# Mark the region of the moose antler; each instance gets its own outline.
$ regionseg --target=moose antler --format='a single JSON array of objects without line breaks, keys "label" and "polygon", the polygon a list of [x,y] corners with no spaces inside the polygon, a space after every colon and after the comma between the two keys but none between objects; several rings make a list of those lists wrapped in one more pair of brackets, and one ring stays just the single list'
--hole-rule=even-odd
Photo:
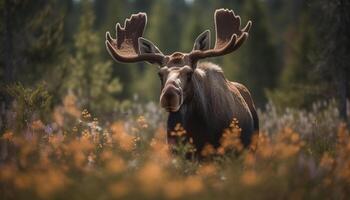
[{"label": "moose antler", "polygon": [[[213,49],[203,50],[205,51],[197,50],[193,50],[190,54],[190,58],[195,61],[201,59],[208,57],[212,57],[224,55],[232,52],[238,49],[248,37],[248,33],[251,27],[252,23],[250,20],[247,24],[243,29],[240,29],[241,24],[241,20],[239,16],[234,14],[233,10],[223,9],[218,9],[215,13],[214,18],[215,22],[216,38],[215,46]],[[203,34],[210,31],[205,32],[201,34]]]},{"label": "moose antler", "polygon": [[128,62],[126,63],[134,62],[147,61],[153,63],[157,63],[161,64],[165,56],[157,49],[157,53],[148,53],[140,50],[140,45],[146,45],[153,44],[142,37],[147,21],[147,15],[144,13],[139,13],[137,14],[133,14],[130,18],[125,20],[123,28],[118,22],[116,28],[116,39],[112,38],[109,32],[106,32],[106,42],[105,40],[106,47],[110,55],[116,60],[122,62]]}]

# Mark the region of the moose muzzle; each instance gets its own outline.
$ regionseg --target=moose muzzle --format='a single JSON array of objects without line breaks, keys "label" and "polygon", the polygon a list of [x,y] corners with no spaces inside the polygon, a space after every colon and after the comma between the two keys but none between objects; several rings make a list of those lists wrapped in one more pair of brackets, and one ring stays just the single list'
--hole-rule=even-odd
[{"label": "moose muzzle", "polygon": [[183,93],[181,88],[175,84],[167,84],[163,89],[161,93],[160,100],[160,102],[161,106],[169,112],[174,112],[178,111],[183,101]]}]

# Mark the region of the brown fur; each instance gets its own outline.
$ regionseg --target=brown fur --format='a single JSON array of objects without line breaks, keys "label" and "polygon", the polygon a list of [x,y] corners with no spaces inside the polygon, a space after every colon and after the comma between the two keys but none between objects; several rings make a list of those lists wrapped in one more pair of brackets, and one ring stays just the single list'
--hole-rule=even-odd
[{"label": "brown fur", "polygon": [[180,123],[188,133],[187,138],[192,137],[196,148],[200,152],[205,144],[210,144],[216,147],[220,146],[219,141],[222,135],[224,129],[228,128],[234,117],[239,120],[239,125],[242,129],[242,142],[246,147],[251,143],[251,138],[254,133],[257,121],[255,121],[252,113],[256,113],[253,102],[250,97],[248,90],[247,91],[243,85],[234,84],[226,80],[220,67],[211,63],[206,62],[202,63],[199,63],[195,70],[191,81],[191,85],[187,91],[186,99],[178,112],[173,112],[169,113],[168,126],[168,134],[169,140],[174,140],[170,134],[176,124]]}]

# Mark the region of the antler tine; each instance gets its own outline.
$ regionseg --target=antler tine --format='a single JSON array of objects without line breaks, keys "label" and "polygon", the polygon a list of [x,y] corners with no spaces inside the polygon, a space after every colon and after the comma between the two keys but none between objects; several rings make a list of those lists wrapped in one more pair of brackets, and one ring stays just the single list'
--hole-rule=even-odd
[{"label": "antler tine", "polygon": [[116,39],[112,38],[109,32],[106,32],[106,42],[105,40],[106,47],[109,53],[116,61],[129,63],[132,62],[148,61],[154,63],[162,63],[164,56],[160,54],[147,53],[141,54],[139,48],[139,38],[143,38],[142,37],[147,21],[147,15],[144,13],[132,14],[131,17],[126,19],[123,28],[118,22],[116,25]]},{"label": "antler tine", "polygon": [[243,29],[240,29],[241,24],[241,20],[240,16],[234,14],[233,10],[223,9],[219,9],[215,11],[214,19],[215,21],[216,39],[214,48],[204,51],[200,51],[196,50],[190,53],[191,58],[194,60],[202,59],[202,58],[219,56],[227,54],[232,52],[238,49],[244,42],[247,38],[249,34],[248,33],[251,27],[252,23],[250,20],[247,24]]}]

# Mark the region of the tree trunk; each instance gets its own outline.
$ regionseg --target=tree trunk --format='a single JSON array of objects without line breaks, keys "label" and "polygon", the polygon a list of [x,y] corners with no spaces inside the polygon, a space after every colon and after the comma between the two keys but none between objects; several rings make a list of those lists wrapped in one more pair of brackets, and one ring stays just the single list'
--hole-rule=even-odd
[{"label": "tree trunk", "polygon": [[13,33],[11,19],[11,9],[10,0],[5,0],[4,7],[4,12],[3,17],[4,23],[4,34],[3,38],[4,50],[3,58],[5,67],[4,78],[5,84],[8,84],[13,82],[14,78],[14,74],[13,53]]},{"label": "tree trunk", "polygon": [[347,120],[347,80],[345,72],[344,73],[340,73],[338,77],[339,78],[337,83],[338,91],[338,107],[340,118],[346,122]]},{"label": "tree trunk", "polygon": [[[348,76],[347,70],[348,64],[349,66],[348,60],[344,60],[338,64],[342,65],[337,67],[339,67],[338,76],[336,80],[338,80],[338,93],[339,97],[338,102],[339,116],[340,114],[341,119],[347,122],[347,96]],[[341,38],[342,38],[340,46],[345,45],[343,48],[346,48],[345,52],[348,52],[349,39],[347,38],[350,31],[348,25],[350,25],[350,16],[348,12],[349,12],[350,5],[348,1],[344,0],[340,0],[338,6],[340,18],[340,26],[338,35],[339,34],[343,34]]]},{"label": "tree trunk", "polygon": [[[11,11],[10,0],[5,0],[3,10],[4,8],[3,17],[3,28],[4,26],[3,35],[3,52],[4,70],[4,85],[2,86],[5,86],[13,82],[14,78],[13,52],[13,46],[12,41],[13,43],[12,32],[11,15]],[[0,130],[2,134],[6,128],[6,110],[8,109],[11,100],[4,90],[4,88],[3,87],[0,91],[2,97],[0,100],[0,111],[1,117]]]}]

